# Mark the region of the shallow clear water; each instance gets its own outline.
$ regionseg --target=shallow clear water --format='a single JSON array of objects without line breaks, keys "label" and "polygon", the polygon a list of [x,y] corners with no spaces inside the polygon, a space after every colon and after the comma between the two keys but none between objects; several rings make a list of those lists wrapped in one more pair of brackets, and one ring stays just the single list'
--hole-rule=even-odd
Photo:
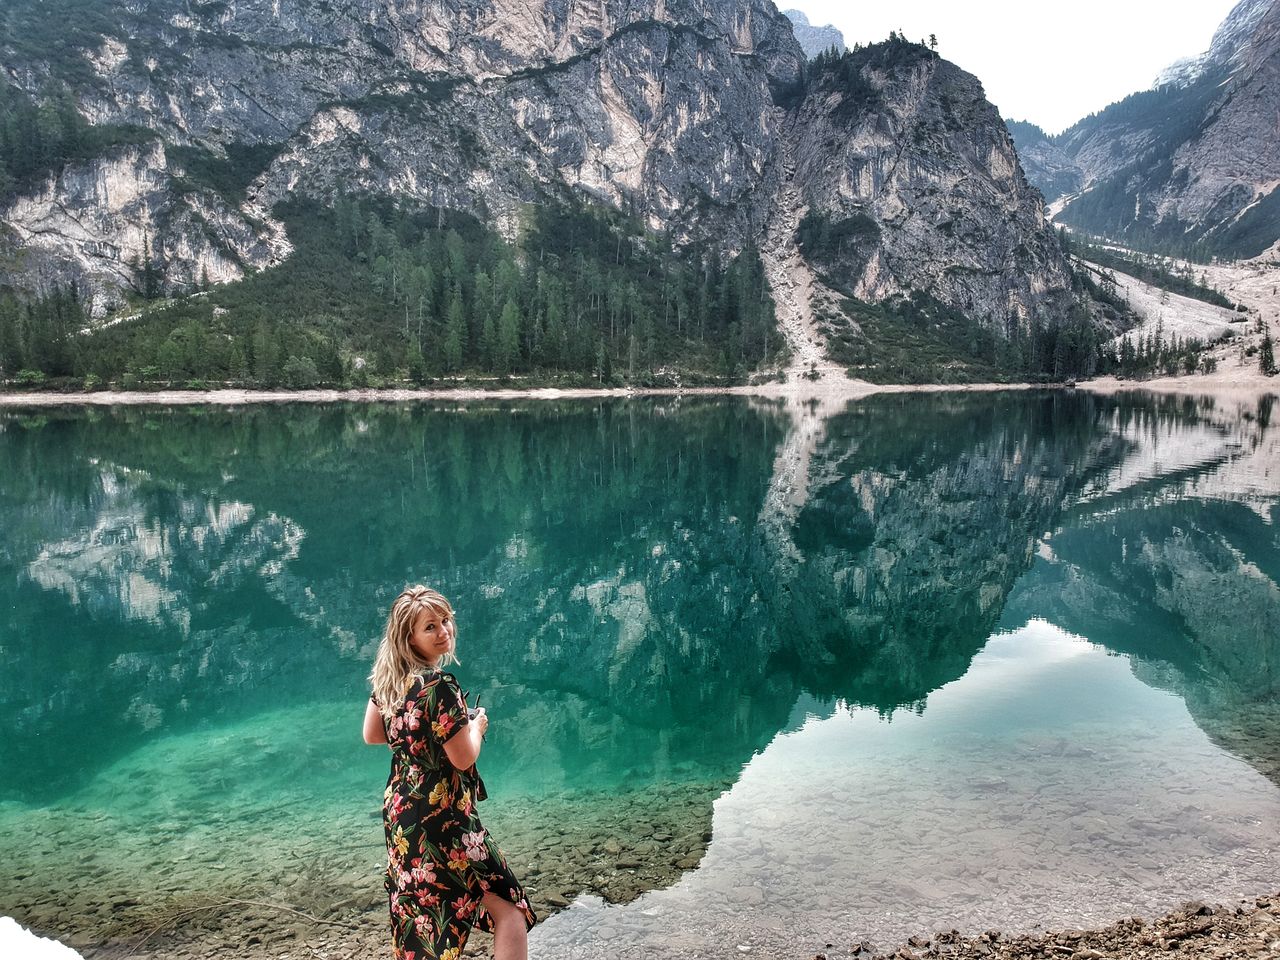
[{"label": "shallow clear water", "polygon": [[550,957],[584,958],[649,955],[675,947],[685,955],[723,955],[739,945],[770,955],[811,955],[832,941],[844,945],[868,939],[886,949],[921,931],[1049,928],[1101,923],[1196,897],[1218,899],[1269,888],[1280,869],[1280,797],[1273,783],[1208,740],[1176,696],[1152,689],[1134,677],[1129,662],[1041,621],[991,638],[963,676],[929,695],[922,712],[899,713],[890,724],[866,708],[816,708],[799,729],[781,734],[746,766],[736,785],[715,803],[711,843],[700,866],[676,884],[619,907],[588,897],[546,923],[538,940]]},{"label": "shallow clear water", "polygon": [[1280,724],[1274,668],[1280,641],[1280,449],[1268,399],[1256,404],[1008,394],[871,398],[838,411],[719,400],[0,413],[0,717],[0,909],[43,932],[104,944],[151,914],[215,895],[255,895],[311,912],[377,906],[382,855],[379,811],[387,754],[358,742],[365,681],[385,606],[407,581],[437,584],[459,609],[462,685],[481,694],[494,720],[481,765],[492,795],[485,818],[538,903],[573,902],[533,934],[547,956],[646,956],[662,945],[701,955],[865,939],[885,945],[923,929],[1076,925],[1165,908],[1191,896],[1229,898],[1271,887],[1280,868]]}]

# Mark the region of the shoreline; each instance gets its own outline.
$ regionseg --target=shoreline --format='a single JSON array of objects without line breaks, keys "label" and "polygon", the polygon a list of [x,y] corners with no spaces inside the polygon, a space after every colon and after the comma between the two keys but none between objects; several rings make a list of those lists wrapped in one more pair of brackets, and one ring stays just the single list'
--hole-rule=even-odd
[{"label": "shoreline", "polygon": [[855,399],[882,393],[981,392],[1064,388],[1064,384],[1000,383],[966,384],[875,384],[868,381],[823,379],[796,383],[700,387],[608,388],[462,388],[424,389],[385,388],[373,389],[259,390],[226,388],[210,390],[106,391],[79,393],[25,392],[0,394],[0,406],[47,406],[184,405],[234,406],[246,404],[301,403],[509,400],[539,400],[706,396],[742,396],[775,399]]},{"label": "shoreline", "polygon": [[[840,956],[860,960],[922,960],[935,956],[1021,960],[1058,957],[1082,960],[1137,960],[1155,955],[1189,958],[1245,958],[1280,954],[1280,891],[1226,904],[1192,900],[1155,917],[1123,916],[1104,926],[1021,931],[990,930],[966,932],[947,930],[913,935],[900,945],[823,941],[819,935],[798,932],[788,956],[794,960],[833,960]],[[67,938],[86,960],[101,960],[121,954],[145,960],[171,957],[186,960],[220,960],[231,955],[248,960],[274,960],[301,953],[326,960],[389,956],[391,951],[383,903],[372,902],[319,916],[251,897],[245,899],[223,898],[203,906],[188,907],[142,929],[94,945]],[[492,960],[492,937],[477,930],[470,938],[464,955],[479,960]],[[737,954],[726,945],[724,958]]]},{"label": "shoreline", "polygon": [[1219,378],[1212,375],[1204,376],[1197,375],[1159,378],[1143,381],[1122,380],[1114,377],[1105,377],[1079,383],[1076,388],[1103,395],[1114,395],[1136,391],[1185,396],[1209,395],[1232,399],[1252,399],[1271,394],[1280,394],[1280,376],[1266,377],[1260,374]]},{"label": "shoreline", "polygon": [[[1004,960],[1025,960],[1057,956],[1079,960],[1135,960],[1155,954],[1191,958],[1237,958],[1280,955],[1280,892],[1243,900],[1234,905],[1212,905],[1194,900],[1150,920],[1135,916],[1124,917],[1107,926],[1090,929],[1068,929],[1016,934],[995,930],[965,936],[956,931],[939,932],[930,937],[915,935],[905,945],[883,954],[854,945],[848,952],[865,960],[916,960],[939,955],[963,958],[1000,958]],[[813,960],[827,960],[828,954],[818,953]],[[830,957],[846,952],[833,950]]]},{"label": "shoreline", "polygon": [[99,391],[84,393],[0,392],[0,407],[131,406],[166,405],[232,406],[253,404],[511,400],[617,399],[641,397],[738,396],[801,401],[858,399],[880,394],[933,393],[951,392],[960,393],[1075,389],[1108,395],[1135,390],[1160,393],[1255,396],[1280,392],[1280,377],[1268,378],[1259,374],[1251,376],[1196,375],[1137,380],[1102,377],[1075,383],[877,384],[868,381],[827,378],[811,381],[715,387],[605,388],[501,388],[256,390],[227,388],[207,390]]}]

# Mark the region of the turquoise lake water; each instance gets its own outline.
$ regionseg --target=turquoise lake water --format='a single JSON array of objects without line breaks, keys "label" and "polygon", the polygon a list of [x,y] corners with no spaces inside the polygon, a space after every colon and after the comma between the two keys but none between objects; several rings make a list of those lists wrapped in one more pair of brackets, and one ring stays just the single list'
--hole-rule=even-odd
[{"label": "turquoise lake water", "polygon": [[459,680],[486,703],[493,722],[480,764],[491,793],[484,816],[547,918],[531,939],[541,956],[727,956],[869,939],[884,946],[926,929],[1076,925],[1271,889],[1280,870],[1280,718],[1275,667],[1280,657],[1280,426],[1271,427],[1272,402],[1009,394],[875,397],[835,409],[723,398],[553,402],[0,412],[0,717],[0,912],[92,952],[161,912],[219,895],[264,897],[317,916],[336,909],[379,925],[383,749],[359,741],[367,674],[387,604],[410,581],[438,586],[459,611]]}]

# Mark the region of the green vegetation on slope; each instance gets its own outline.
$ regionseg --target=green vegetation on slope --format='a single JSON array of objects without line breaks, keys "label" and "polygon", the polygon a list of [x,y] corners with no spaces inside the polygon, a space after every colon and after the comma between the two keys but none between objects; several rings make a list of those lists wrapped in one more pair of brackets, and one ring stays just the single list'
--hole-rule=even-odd
[{"label": "green vegetation on slope", "polygon": [[826,285],[847,295],[839,311],[818,317],[833,359],[848,366],[851,376],[881,383],[957,383],[1031,381],[1051,382],[1092,375],[1101,363],[1100,342],[1090,313],[1098,312],[1118,329],[1132,324],[1130,308],[1112,292],[1101,288],[1083,271],[1072,271],[1073,299],[1056,314],[1022,320],[1010,318],[1005,329],[966,315],[920,289],[875,305],[855,298],[846,278],[859,275],[879,239],[879,225],[863,212],[839,221],[809,211],[797,227],[797,244]]},{"label": "green vegetation on slope", "polygon": [[279,151],[279,144],[252,144],[233,142],[225,145],[225,156],[219,156],[200,146],[170,146],[165,153],[171,164],[176,163],[183,175],[174,178],[175,186],[179,191],[206,188],[214,190],[230,205],[238,205],[244,201],[247,188],[254,179],[265,170]]},{"label": "green vegetation on slope", "polygon": [[1151,334],[1125,337],[1120,342],[1107,345],[1101,354],[1098,371],[1099,375],[1113,375],[1125,379],[1143,379],[1151,377],[1213,372],[1217,366],[1216,358],[1206,352],[1207,345],[1198,338],[1180,338],[1175,335],[1166,340],[1161,326]]},{"label": "green vegetation on slope", "polygon": [[844,53],[834,48],[821,53],[807,62],[806,81],[811,88],[841,93],[842,99],[833,115],[840,119],[848,119],[877,108],[881,102],[881,90],[864,75],[864,70],[891,72],[923,62],[939,60],[939,55],[924,44],[912,42],[892,31],[888,40],[864,46],[858,44]]},{"label": "green vegetation on slope", "polygon": [[66,88],[55,84],[47,84],[38,100],[16,88],[0,82],[0,199],[30,185],[41,176],[60,171],[67,163],[91,158],[116,145],[144,142],[155,135],[141,128],[116,125],[91,126],[78,112],[73,97]]},{"label": "green vegetation on slope", "polygon": [[1121,272],[1159,288],[1228,309],[1235,309],[1235,304],[1219,291],[1209,286],[1206,279],[1197,282],[1189,265],[1180,271],[1170,268],[1162,258],[1136,253],[1126,253],[1111,247],[1092,242],[1087,238],[1075,236],[1060,227],[1059,238],[1064,251],[1104,268]]},{"label": "green vegetation on slope", "polygon": [[1009,381],[1009,374],[996,368],[996,338],[989,330],[924,295],[918,294],[910,298],[875,305],[849,297],[841,302],[841,313],[819,317],[832,359],[847,366],[851,376],[877,383],[964,383]]},{"label": "green vegetation on slope", "polygon": [[879,383],[1060,382],[1067,379],[1092,375],[1100,363],[1099,343],[1093,322],[1079,297],[1066,317],[1047,320],[1036,316],[1025,322],[1010,321],[1009,330],[1000,333],[917,290],[909,297],[901,297],[876,305],[848,297],[841,303],[843,314],[820,318],[833,359],[849,366],[849,375]]},{"label": "green vegetation on slope", "polygon": [[1277,237],[1280,220],[1280,191],[1275,190],[1236,219],[1251,197],[1237,193],[1225,196],[1220,209],[1212,210],[1197,224],[1189,224],[1170,216],[1161,217],[1151,199],[1170,187],[1181,189],[1187,171],[1174,171],[1173,158],[1179,147],[1198,138],[1212,118],[1227,78],[1223,71],[1214,71],[1183,87],[1169,85],[1138,92],[1078,122],[1052,140],[1071,156],[1094,136],[1105,135],[1118,145],[1122,137],[1140,133],[1141,148],[1122,169],[1098,181],[1066,207],[1057,219],[1076,229],[1138,249],[1207,263],[1214,257],[1251,257],[1263,252]]},{"label": "green vegetation on slope", "polygon": [[[266,386],[362,385],[410,379],[421,384],[442,376],[575,375],[582,381],[647,383],[664,369],[689,378],[736,378],[776,357],[782,346],[758,258],[749,253],[722,265],[715,253],[673,252],[668,241],[616,212],[593,208],[529,207],[520,239],[511,245],[469,216],[437,210],[412,210],[381,200],[339,198],[331,210],[303,201],[279,206],[296,251],[281,266],[197,295],[146,304],[137,317],[81,335],[88,322],[75,290],[63,290],[24,304],[11,294],[0,296],[0,365],[8,378],[25,369],[51,377],[92,378],[132,386],[148,383],[227,382]],[[139,264],[139,286],[162,286],[163,263]]]},{"label": "green vegetation on slope", "polygon": [[41,63],[50,76],[80,89],[97,86],[103,82],[84,55],[85,51],[100,47],[105,36],[118,36],[127,31],[123,22],[127,14],[108,0],[6,0],[0,7],[0,57],[8,64]]},{"label": "green vegetation on slope", "polygon": [[1263,197],[1236,219],[1232,220],[1213,236],[1217,248],[1224,257],[1245,258],[1259,255],[1272,245],[1280,235],[1280,185]]},{"label": "green vegetation on slope", "polygon": [[835,220],[815,210],[809,210],[801,220],[796,231],[797,245],[809,263],[815,266],[826,276],[854,276],[859,275],[879,244],[881,233],[879,225],[873,217],[860,210],[846,219]]}]

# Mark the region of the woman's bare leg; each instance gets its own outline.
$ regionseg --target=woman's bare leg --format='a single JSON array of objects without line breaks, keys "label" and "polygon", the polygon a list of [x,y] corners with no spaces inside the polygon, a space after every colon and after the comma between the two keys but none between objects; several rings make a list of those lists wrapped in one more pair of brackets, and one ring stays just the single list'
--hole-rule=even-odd
[{"label": "woman's bare leg", "polygon": [[494,921],[494,960],[527,960],[528,955],[526,922],[524,912],[509,901],[494,893],[486,893],[482,899],[483,905]]}]

